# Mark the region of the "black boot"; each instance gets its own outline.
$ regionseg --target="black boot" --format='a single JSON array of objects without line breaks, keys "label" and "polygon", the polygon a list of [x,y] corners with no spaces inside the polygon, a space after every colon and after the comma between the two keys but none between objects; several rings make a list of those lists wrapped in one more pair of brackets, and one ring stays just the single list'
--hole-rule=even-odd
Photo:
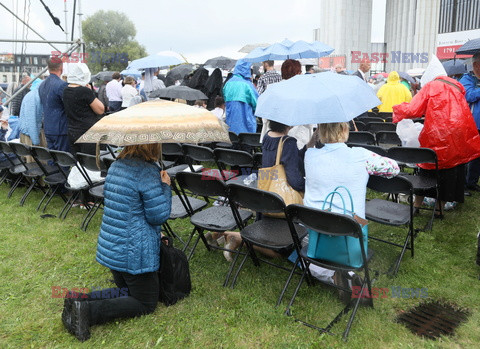
[{"label": "black boot", "polygon": [[78,340],[83,342],[90,338],[90,326],[89,303],[91,302],[86,301],[82,301],[74,300],[72,307],[71,318],[73,333]]},{"label": "black boot", "polygon": [[62,313],[62,322],[65,327],[68,331],[70,333],[75,335],[74,330],[72,326],[72,309],[74,301],[83,301],[88,300],[88,298],[87,294],[79,293],[71,291],[70,291],[66,294],[64,302],[64,307]]}]

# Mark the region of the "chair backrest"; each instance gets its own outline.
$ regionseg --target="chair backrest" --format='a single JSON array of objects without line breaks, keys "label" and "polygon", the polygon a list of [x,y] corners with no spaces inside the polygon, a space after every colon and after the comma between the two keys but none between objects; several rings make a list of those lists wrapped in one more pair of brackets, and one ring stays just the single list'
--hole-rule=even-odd
[{"label": "chair backrest", "polygon": [[259,152],[255,152],[253,155],[254,168],[259,168],[263,165],[262,164],[263,153]]},{"label": "chair backrest", "polygon": [[359,117],[354,120],[356,121],[360,121],[366,124],[370,122],[383,122],[384,120],[377,116],[373,117]]},{"label": "chair backrest", "polygon": [[376,176],[371,175],[366,186],[370,189],[380,192],[392,194],[405,194],[409,195],[413,194],[413,190],[412,183],[408,180],[400,176],[395,177],[388,179],[384,177]]},{"label": "chair backrest", "polygon": [[400,162],[409,163],[429,163],[434,164],[438,167],[436,152],[434,150],[427,148],[405,147],[393,147],[388,150],[388,157]]},{"label": "chair backrest", "polygon": [[31,156],[30,147],[24,144],[15,142],[10,142],[8,143],[13,152],[14,153],[18,156]]},{"label": "chair backrest", "polygon": [[377,144],[380,145],[400,146],[403,144],[402,143],[399,137],[395,131],[380,131],[376,133],[376,136]]},{"label": "chair backrest", "polygon": [[195,161],[203,162],[204,161],[210,161],[214,162],[215,161],[215,157],[212,149],[205,147],[196,145],[188,144],[183,144],[182,146],[183,154],[189,159]]},{"label": "chair backrest", "polygon": [[211,197],[220,196],[227,197],[227,188],[226,184],[222,181],[216,178],[207,176],[205,174],[184,172],[179,172],[176,176],[176,181],[180,187],[189,191],[196,195],[207,197]]},{"label": "chair backrest", "polygon": [[254,211],[262,213],[284,213],[285,208],[285,204],[282,198],[278,194],[239,184],[233,183],[228,185],[228,195],[229,199],[239,205]]},{"label": "chair backrest", "polygon": [[391,112],[380,112],[379,111],[378,116],[381,118],[385,120],[390,119],[391,121],[393,113]]},{"label": "chair backrest", "polygon": [[381,156],[387,157],[387,150],[379,146],[363,144],[349,143],[348,142],[348,146],[351,147],[361,147],[369,150]]},{"label": "chair backrest", "polygon": [[103,163],[104,163],[107,170],[110,168],[111,164],[112,164],[117,160],[109,157],[105,157],[103,158],[102,159]]},{"label": "chair backrest", "polygon": [[367,144],[374,145],[376,144],[375,137],[372,133],[364,131],[350,131],[349,134],[348,143]]},{"label": "chair backrest", "polygon": [[233,145],[234,144],[239,142],[239,138],[237,134],[231,131],[229,131],[229,135],[230,141],[231,141]]},{"label": "chair backrest", "polygon": [[372,132],[372,133],[376,133],[380,131],[395,131],[396,129],[396,124],[388,122],[370,122],[366,124],[366,130]]},{"label": "chair backrest", "polygon": [[35,146],[31,146],[31,149],[32,155],[41,161],[50,161],[54,162],[54,160],[48,149],[43,147]]},{"label": "chair backrest", "polygon": [[240,143],[246,145],[254,147],[262,147],[262,143],[260,143],[260,133],[241,133],[238,135]]},{"label": "chair backrest", "polygon": [[67,180],[68,178],[68,171],[64,168],[71,168],[76,167],[88,184],[92,186],[92,182],[88,175],[84,170],[82,166],[78,166],[76,158],[70,153],[62,151],[48,149],[57,166],[60,171]]},{"label": "chair backrest", "polygon": [[82,153],[78,153],[77,152],[76,157],[79,163],[86,169],[90,171],[95,172],[105,171],[106,167],[104,162],[102,158],[100,158],[100,170],[97,165],[96,156],[89,154]]},{"label": "chair backrest", "polygon": [[357,238],[362,237],[362,229],[359,223],[354,220],[351,216],[327,211],[296,204],[292,204],[287,207],[286,211],[289,218],[293,221],[300,223],[306,227],[322,234],[326,234],[336,236],[351,236]]},{"label": "chair backrest", "polygon": [[183,156],[182,145],[179,143],[163,143],[162,146],[162,153],[163,155],[174,156]]},{"label": "chair backrest", "polygon": [[355,127],[356,125],[357,131],[365,131],[365,128],[366,126],[364,122],[357,120],[353,120],[349,122],[350,128],[351,131],[355,131]]},{"label": "chair backrest", "polygon": [[371,111],[367,112],[367,117],[378,117],[378,114],[374,112],[369,112]]},{"label": "chair backrest", "polygon": [[214,154],[217,162],[228,166],[251,167],[253,167],[254,163],[253,156],[249,153],[244,151],[238,150],[229,149],[221,148],[214,149]]}]

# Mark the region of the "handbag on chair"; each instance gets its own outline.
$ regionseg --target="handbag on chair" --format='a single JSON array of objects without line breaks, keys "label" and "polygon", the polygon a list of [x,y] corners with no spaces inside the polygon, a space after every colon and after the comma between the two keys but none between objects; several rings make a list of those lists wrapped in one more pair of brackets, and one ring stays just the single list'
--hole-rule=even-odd
[{"label": "handbag on chair", "polygon": [[[311,258],[320,259],[353,267],[362,267],[363,261],[359,242],[356,238],[349,236],[333,236],[322,234],[309,229],[309,240],[307,256]],[[347,193],[351,203],[351,211],[352,217],[362,226],[363,243],[366,255],[368,248],[368,221],[358,216],[354,212],[353,201],[350,191],[345,187],[339,186],[327,195],[323,205],[322,210],[331,210],[333,199],[335,195],[339,195],[342,201],[344,214],[347,214],[345,200],[338,190],[343,188]],[[325,207],[329,204],[328,208]]]},{"label": "handbag on chair", "polygon": [[[275,165],[271,167],[259,169],[257,185],[258,189],[273,192],[281,196],[284,201],[286,206],[290,204],[303,204],[303,193],[297,191],[291,187],[288,183],[284,166],[280,162],[281,157],[285,140],[289,137],[283,137],[279,142],[277,151]],[[278,218],[285,218],[285,213],[270,213],[265,215]]]}]

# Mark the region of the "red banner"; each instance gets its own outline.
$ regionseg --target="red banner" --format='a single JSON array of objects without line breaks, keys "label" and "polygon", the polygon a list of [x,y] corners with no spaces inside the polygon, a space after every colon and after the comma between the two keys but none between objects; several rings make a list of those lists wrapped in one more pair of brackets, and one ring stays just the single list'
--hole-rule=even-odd
[{"label": "red banner", "polygon": [[472,55],[455,55],[456,50],[458,50],[462,45],[455,45],[451,46],[447,46],[437,47],[437,49],[436,56],[440,59],[452,59],[456,57],[457,58],[468,58],[472,56]]}]

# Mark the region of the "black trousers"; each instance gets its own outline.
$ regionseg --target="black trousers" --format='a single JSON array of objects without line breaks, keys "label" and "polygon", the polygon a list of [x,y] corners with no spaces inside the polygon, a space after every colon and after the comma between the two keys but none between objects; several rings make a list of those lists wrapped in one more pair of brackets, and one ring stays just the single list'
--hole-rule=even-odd
[{"label": "black trousers", "polygon": [[86,300],[89,301],[90,317],[90,325],[95,325],[108,322],[118,318],[129,318],[139,316],[153,312],[157,306],[159,295],[159,282],[158,273],[154,272],[134,275],[123,272],[111,270],[117,288],[98,290],[89,293]]}]

